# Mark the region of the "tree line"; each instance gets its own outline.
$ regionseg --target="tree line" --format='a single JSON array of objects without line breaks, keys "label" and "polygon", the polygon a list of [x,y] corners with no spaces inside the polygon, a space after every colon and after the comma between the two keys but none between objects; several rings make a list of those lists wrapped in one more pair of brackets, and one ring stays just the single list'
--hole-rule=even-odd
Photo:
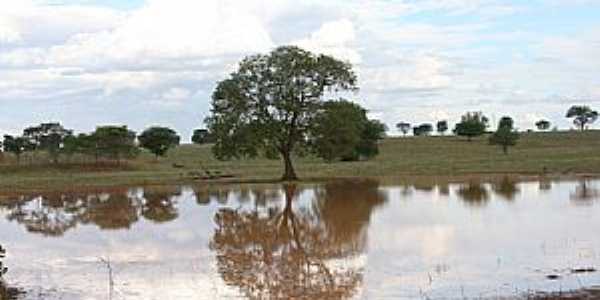
[{"label": "tree line", "polygon": [[181,138],[174,130],[166,127],[153,126],[145,130],[139,135],[125,126],[100,126],[90,133],[74,134],[73,130],[67,129],[59,123],[44,123],[24,129],[21,136],[5,135],[0,143],[0,147],[5,152],[13,154],[16,158],[17,165],[19,164],[23,155],[29,153],[33,155],[39,152],[46,152],[52,163],[58,164],[61,157],[68,162],[73,156],[78,155],[96,163],[102,160],[119,163],[123,160],[134,158],[144,149],[152,153],[157,157],[166,155],[169,149],[179,144]]}]

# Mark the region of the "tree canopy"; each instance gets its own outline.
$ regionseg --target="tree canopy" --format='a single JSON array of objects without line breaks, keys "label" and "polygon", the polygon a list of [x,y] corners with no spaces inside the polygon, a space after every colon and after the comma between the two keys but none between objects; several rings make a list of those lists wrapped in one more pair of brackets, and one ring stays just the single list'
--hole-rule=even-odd
[{"label": "tree canopy", "polygon": [[36,126],[26,128],[23,132],[23,137],[29,139],[35,149],[45,151],[49,154],[54,163],[58,163],[58,159],[65,139],[73,134],[72,130],[65,129],[60,123],[43,123]]},{"label": "tree canopy", "polygon": [[413,134],[416,136],[427,136],[431,134],[432,131],[433,133],[433,128],[432,124],[426,123],[420,125],[419,126],[413,127]]},{"label": "tree canopy", "polygon": [[97,128],[88,138],[93,146],[95,146],[94,151],[103,157],[116,160],[120,162],[121,159],[135,157],[139,152],[135,143],[136,137],[135,132],[128,130],[127,126],[102,126]]},{"label": "tree canopy", "polygon": [[205,129],[195,129],[193,132],[192,138],[191,139],[194,144],[202,144],[213,143],[214,141],[213,135],[210,134],[209,130]]},{"label": "tree canopy", "polygon": [[378,147],[377,142],[384,137],[385,131],[385,126],[376,120],[368,120],[365,109],[356,104],[348,101],[343,100],[339,101],[329,101],[323,104],[323,108],[318,114],[314,122],[314,126],[311,131],[311,141],[314,147],[314,152],[320,157],[328,161],[339,160],[358,160],[361,158],[370,158],[378,154]]},{"label": "tree canopy", "polygon": [[436,125],[437,132],[441,135],[444,135],[446,131],[447,131],[449,127],[448,125],[448,121],[446,120],[440,120],[442,121],[438,121]]},{"label": "tree canopy", "polygon": [[548,121],[543,119],[536,122],[535,125],[536,126],[538,130],[542,130],[544,131],[549,129],[551,125],[552,124]]},{"label": "tree canopy", "polygon": [[9,135],[5,135],[3,145],[4,151],[11,153],[15,155],[17,159],[17,163],[19,162],[22,154],[28,151],[35,149],[35,145],[28,139],[23,137],[17,137]]},{"label": "tree canopy", "polygon": [[502,147],[504,154],[508,154],[508,147],[516,145],[519,138],[519,134],[514,128],[514,122],[512,118],[505,116],[500,120],[498,128],[490,137],[489,141],[491,145],[498,145]]},{"label": "tree canopy", "polygon": [[237,69],[229,78],[219,82],[212,96],[212,105],[211,116],[206,119],[207,128],[215,135],[214,155],[220,159],[225,159],[263,155],[283,158],[285,170],[282,180],[297,180],[292,161],[292,154],[300,148],[306,145],[308,135],[314,119],[320,110],[326,91],[347,91],[356,89],[356,78],[351,65],[326,55],[317,55],[293,46],[282,46],[265,55],[261,54],[250,56],[242,60]]},{"label": "tree canopy", "polygon": [[150,127],[141,133],[138,137],[140,147],[147,149],[151,152],[157,157],[161,156],[165,156],[169,149],[180,144],[180,138],[175,131],[169,128],[165,127]]},{"label": "tree canopy", "polygon": [[480,112],[469,112],[461,117],[461,122],[456,124],[454,131],[455,134],[459,136],[466,136],[469,141],[473,138],[484,134],[488,125],[489,119]]},{"label": "tree canopy", "polygon": [[399,130],[405,137],[407,133],[408,134],[411,128],[411,124],[406,122],[399,122],[401,123],[397,123],[396,126],[397,130]]},{"label": "tree canopy", "polygon": [[578,127],[582,131],[584,131],[587,125],[595,122],[598,118],[598,112],[592,109],[588,106],[578,106],[576,105],[569,108],[566,115],[567,118],[573,118],[574,125]]}]

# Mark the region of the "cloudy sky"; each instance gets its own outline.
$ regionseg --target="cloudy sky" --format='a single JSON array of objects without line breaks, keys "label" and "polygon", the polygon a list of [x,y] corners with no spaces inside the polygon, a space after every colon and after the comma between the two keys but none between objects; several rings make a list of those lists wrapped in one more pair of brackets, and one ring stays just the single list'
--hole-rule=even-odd
[{"label": "cloudy sky", "polygon": [[78,131],[90,131],[98,124],[127,124],[137,131],[151,125],[173,126],[187,139],[192,129],[200,126],[209,109],[210,96],[215,84],[233,70],[240,59],[249,54],[268,51],[279,45],[294,44],[312,51],[329,54],[353,63],[360,79],[360,91],[353,99],[369,109],[372,117],[381,118],[391,129],[399,120],[417,123],[448,119],[453,123],[467,110],[481,110],[495,121],[504,115],[512,115],[521,129],[531,128],[536,119],[547,118],[563,129],[571,125],[563,116],[571,104],[587,104],[600,109],[600,0],[366,0],[362,1],[342,0],[315,1],[267,0],[0,0],[0,133],[19,133],[24,126],[46,121],[59,121]]}]

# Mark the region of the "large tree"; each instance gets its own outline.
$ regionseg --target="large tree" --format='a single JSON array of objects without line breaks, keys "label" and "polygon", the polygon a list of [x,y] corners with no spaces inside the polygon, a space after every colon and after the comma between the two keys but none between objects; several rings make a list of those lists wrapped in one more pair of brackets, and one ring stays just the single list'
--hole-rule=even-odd
[{"label": "large tree", "polygon": [[195,129],[193,132],[192,138],[191,139],[194,144],[204,144],[211,143],[215,142],[213,137],[207,129]]},{"label": "large tree", "polygon": [[566,115],[567,118],[573,118],[573,123],[582,131],[584,131],[587,125],[595,122],[598,118],[598,112],[592,109],[588,106],[572,106],[568,111]]},{"label": "large tree", "polygon": [[474,137],[479,136],[484,134],[488,125],[489,119],[480,112],[469,112],[461,117],[461,122],[455,125],[454,133],[459,136],[466,136],[469,142]]},{"label": "large tree", "polygon": [[150,127],[143,132],[138,136],[138,140],[141,147],[146,149],[153,153],[157,158],[160,156],[165,156],[169,149],[175,146],[179,145],[180,139],[179,135],[173,130],[169,128],[165,127]]},{"label": "large tree", "polygon": [[206,121],[210,131],[215,135],[216,142],[213,149],[217,158],[226,159],[263,154],[269,157],[279,156],[283,159],[285,170],[282,180],[297,180],[292,161],[292,154],[306,143],[309,129],[323,102],[324,94],[328,91],[346,91],[356,89],[356,78],[351,65],[326,55],[317,55],[293,46],[282,46],[268,54],[249,56],[241,61],[238,68],[229,78],[219,82],[212,96],[212,114]]},{"label": "large tree", "polygon": [[322,110],[315,119],[314,124],[314,128],[311,133],[311,142],[313,143],[315,152],[318,156],[328,161],[339,160],[351,161],[358,160],[362,158],[370,158],[378,154],[378,141],[384,137],[385,131],[385,126],[377,120],[369,120],[367,116],[367,111],[357,104],[349,101],[341,100],[343,101],[329,101],[324,104]]}]

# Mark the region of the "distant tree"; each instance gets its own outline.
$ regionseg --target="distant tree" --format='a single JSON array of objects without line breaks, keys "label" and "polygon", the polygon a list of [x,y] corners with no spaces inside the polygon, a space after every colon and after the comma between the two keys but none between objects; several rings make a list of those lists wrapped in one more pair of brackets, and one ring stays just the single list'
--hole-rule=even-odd
[{"label": "distant tree", "polygon": [[135,143],[136,136],[135,132],[127,129],[127,126],[103,126],[97,128],[88,139],[88,141],[83,141],[90,143],[94,150],[100,156],[115,160],[119,162],[124,158],[130,158],[135,157],[138,153],[138,149]]},{"label": "distant tree", "polygon": [[498,145],[502,147],[504,154],[508,154],[508,147],[516,145],[519,138],[519,134],[514,128],[513,124],[514,122],[512,118],[506,116],[501,119],[497,130],[490,137],[489,141],[491,145]]},{"label": "distant tree", "polygon": [[312,138],[311,143],[316,154],[320,157],[328,161],[339,160],[351,161],[363,158],[370,158],[378,154],[378,147],[377,142],[382,139],[385,133],[385,126],[378,121],[367,119],[366,110],[357,104],[349,101],[341,100],[343,101],[329,101],[324,103],[322,111],[317,116],[314,122],[314,126],[311,130]]},{"label": "distant tree", "polygon": [[536,122],[535,125],[536,126],[538,130],[544,131],[550,129],[551,125],[550,121],[544,120],[543,119]]},{"label": "distant tree", "polygon": [[210,134],[209,130],[205,129],[195,129],[193,132],[192,138],[192,142],[196,144],[203,144],[214,143],[215,139],[214,139],[213,135]]},{"label": "distant tree", "polygon": [[325,91],[342,91],[355,90],[356,78],[351,65],[326,55],[316,55],[294,46],[284,46],[275,49],[270,54],[249,56],[242,60],[237,70],[229,78],[219,82],[212,96],[212,115],[205,120],[209,130],[215,137],[213,152],[218,159],[227,159],[243,157],[252,157],[262,154],[270,158],[282,157],[284,165],[283,180],[297,180],[291,156],[307,144],[309,131],[320,109]]},{"label": "distant tree", "polygon": [[485,133],[485,131],[488,126],[489,119],[480,112],[469,112],[461,117],[461,122],[456,124],[454,131],[455,134],[459,136],[466,136],[469,142],[474,137],[479,136]]},{"label": "distant tree", "polygon": [[65,138],[72,135],[74,131],[66,129],[59,123],[43,123],[36,126],[26,128],[23,132],[23,137],[29,139],[36,150],[46,151],[49,155],[54,163],[58,163],[59,156],[61,152]]},{"label": "distant tree", "polygon": [[180,139],[179,135],[173,130],[169,128],[163,127],[150,127],[143,132],[138,136],[138,140],[141,147],[146,149],[153,153],[157,158],[160,156],[164,156],[170,148],[179,145]]},{"label": "distant tree", "polygon": [[437,129],[437,131],[440,135],[444,135],[445,133],[448,129],[448,121],[444,120],[440,121],[438,121],[436,125]]},{"label": "distant tree", "polygon": [[426,123],[420,125],[419,126],[413,127],[413,132],[414,136],[427,136],[431,134],[432,131],[433,133],[433,128],[432,124]]},{"label": "distant tree", "polygon": [[396,128],[405,136],[407,135],[411,128],[411,124],[409,123],[403,122],[399,122],[401,123],[396,124]]},{"label": "distant tree", "polygon": [[4,151],[14,154],[17,160],[17,163],[19,163],[22,154],[28,151],[32,151],[36,146],[28,139],[23,137],[16,137],[9,135],[5,135],[4,138],[3,145]]},{"label": "distant tree", "polygon": [[572,106],[568,111],[566,115],[567,118],[573,118],[573,123],[582,131],[584,131],[587,125],[595,122],[598,118],[598,112],[592,109],[588,106]]}]

